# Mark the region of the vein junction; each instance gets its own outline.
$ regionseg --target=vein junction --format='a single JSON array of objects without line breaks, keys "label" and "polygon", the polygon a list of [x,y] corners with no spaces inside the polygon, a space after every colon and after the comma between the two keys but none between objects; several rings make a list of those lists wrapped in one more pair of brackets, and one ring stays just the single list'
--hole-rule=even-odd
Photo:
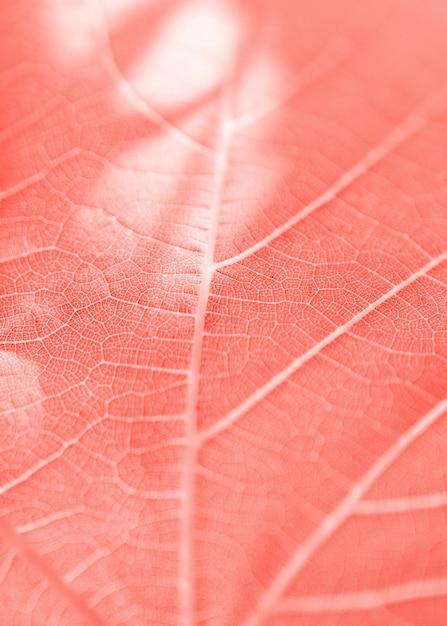
[{"label": "vein junction", "polygon": [[209,232],[209,240],[203,261],[202,280],[199,295],[195,323],[187,399],[186,448],[185,471],[182,504],[183,509],[181,535],[180,574],[181,585],[180,589],[182,608],[181,614],[184,626],[192,626],[195,622],[195,601],[193,589],[194,574],[193,527],[195,492],[194,487],[196,459],[198,447],[197,424],[197,408],[199,393],[199,379],[206,311],[214,269],[213,264],[215,247],[230,149],[233,132],[229,117],[229,98],[225,98],[224,105],[222,130],[221,137],[221,147],[217,154],[214,202],[210,208],[211,214],[211,224]]}]

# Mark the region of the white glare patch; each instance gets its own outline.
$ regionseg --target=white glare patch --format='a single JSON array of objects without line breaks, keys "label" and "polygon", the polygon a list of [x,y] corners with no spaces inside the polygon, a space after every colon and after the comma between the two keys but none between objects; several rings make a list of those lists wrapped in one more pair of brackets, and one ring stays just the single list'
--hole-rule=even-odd
[{"label": "white glare patch", "polygon": [[218,2],[210,2],[206,0],[189,4],[173,11],[161,25],[155,41],[148,41],[147,46],[130,70],[126,73],[130,81],[139,94],[160,110],[176,111],[186,106],[199,102],[201,97],[205,97],[220,87],[232,70],[235,57],[239,26],[237,16],[231,13],[228,6],[223,6]]},{"label": "white glare patch", "polygon": [[39,382],[37,366],[30,361],[19,357],[12,352],[0,351],[0,426],[4,442],[8,441],[11,436],[11,443],[14,443],[15,437],[28,428],[35,430],[40,428],[42,423],[43,411],[42,403],[43,399],[43,393]]},{"label": "white glare patch", "polygon": [[99,42],[104,40],[104,15],[98,3],[90,0],[66,0],[62,2],[54,0],[47,0],[44,4],[42,11],[42,16],[45,22],[49,53],[52,63],[56,59],[58,64],[70,66],[75,63],[81,65],[84,60],[91,59],[92,54]]}]

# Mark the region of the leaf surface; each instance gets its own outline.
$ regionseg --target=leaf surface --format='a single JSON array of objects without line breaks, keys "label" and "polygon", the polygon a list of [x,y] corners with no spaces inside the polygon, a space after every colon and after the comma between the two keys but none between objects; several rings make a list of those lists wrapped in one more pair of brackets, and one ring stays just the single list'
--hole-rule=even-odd
[{"label": "leaf surface", "polygon": [[0,573],[1,623],[16,626],[354,626],[438,626],[447,615],[447,463],[447,180],[447,11],[443,2],[242,0],[89,1],[21,0],[2,3],[0,174],[0,353],[1,463]]}]

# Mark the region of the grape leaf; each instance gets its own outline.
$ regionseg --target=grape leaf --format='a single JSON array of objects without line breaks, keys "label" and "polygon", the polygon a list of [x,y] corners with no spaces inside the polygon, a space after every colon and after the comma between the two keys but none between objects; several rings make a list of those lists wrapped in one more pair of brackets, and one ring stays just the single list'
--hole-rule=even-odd
[{"label": "grape leaf", "polygon": [[1,116],[0,247],[1,551],[0,572],[1,624],[17,626],[262,626],[443,626],[447,612],[447,437],[447,65],[447,10],[442,0],[415,1],[179,0],[79,0],[3,1],[0,46]]}]

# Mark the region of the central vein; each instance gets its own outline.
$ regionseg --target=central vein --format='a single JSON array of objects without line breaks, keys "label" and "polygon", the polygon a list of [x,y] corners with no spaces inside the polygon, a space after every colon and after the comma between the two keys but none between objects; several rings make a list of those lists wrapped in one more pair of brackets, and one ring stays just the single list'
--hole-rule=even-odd
[{"label": "central vein", "polygon": [[182,502],[180,562],[180,578],[181,626],[194,626],[196,609],[195,588],[194,521],[195,483],[195,471],[197,459],[198,443],[197,408],[199,397],[199,383],[205,319],[214,268],[214,256],[225,182],[227,171],[230,147],[233,133],[233,128],[229,119],[229,98],[225,98],[222,115],[220,146],[216,156],[214,198],[209,208],[210,214],[210,223],[207,246],[203,258],[202,277],[197,306],[186,405],[185,467],[182,494]]}]

